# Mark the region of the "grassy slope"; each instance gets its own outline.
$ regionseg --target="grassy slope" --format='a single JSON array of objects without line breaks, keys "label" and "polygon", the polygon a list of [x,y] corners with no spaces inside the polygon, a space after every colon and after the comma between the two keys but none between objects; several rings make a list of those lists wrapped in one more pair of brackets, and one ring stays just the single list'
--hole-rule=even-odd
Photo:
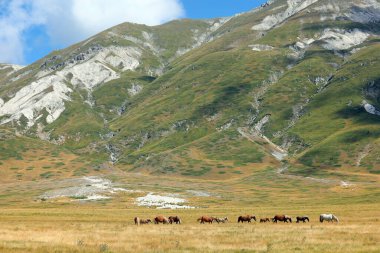
[{"label": "grassy slope", "polygon": [[[376,39],[371,39],[361,51],[345,61],[334,53],[323,49],[318,43],[309,48],[302,59],[289,58],[290,47],[301,38],[310,38],[327,27],[346,28],[358,27],[377,33],[376,28],[343,21],[319,21],[319,15],[302,12],[280,26],[265,33],[252,31],[251,26],[261,21],[274,8],[281,6],[280,0],[268,9],[235,17],[213,33],[214,40],[178,58],[174,58],[178,50],[189,48],[195,43],[191,33],[194,29],[204,33],[211,24],[204,21],[181,20],[155,27],[132,24],[124,24],[110,29],[93,37],[89,43],[81,43],[59,52],[53,52],[50,56],[60,54],[68,58],[94,45],[110,46],[115,45],[140,47],[143,53],[143,62],[137,71],[121,73],[121,78],[99,86],[93,92],[95,107],[82,103],[87,95],[83,90],[76,90],[66,110],[58,120],[45,128],[55,140],[65,135],[66,140],[65,147],[81,155],[90,155],[93,164],[99,164],[107,160],[106,144],[111,144],[117,152],[120,166],[126,169],[148,171],[156,173],[175,173],[189,176],[222,177],[238,171],[237,167],[253,165],[259,163],[266,164],[272,160],[259,143],[248,142],[237,133],[237,127],[251,127],[265,115],[270,115],[270,121],[263,129],[265,135],[278,144],[291,140],[290,152],[295,155],[291,162],[296,165],[292,170],[303,174],[331,172],[335,168],[341,168],[345,171],[361,173],[379,173],[378,152],[379,137],[376,129],[379,119],[364,112],[360,105],[364,98],[362,90],[370,81],[378,79],[378,47]],[[269,86],[260,99],[259,112],[251,106],[255,95],[266,85],[271,73],[282,73],[279,81]],[[147,40],[142,31],[150,35],[149,41],[158,51],[125,39],[125,35],[132,36],[141,41]],[[274,50],[262,52],[254,52],[248,47],[252,44],[267,44],[273,46]],[[313,80],[318,77],[328,78],[334,76],[322,93]],[[135,84],[142,86],[144,91],[132,97],[127,91]],[[163,67],[166,71],[161,77],[152,76],[152,70]],[[13,90],[31,80],[29,75],[12,86]],[[367,149],[372,151],[361,160],[359,167],[355,166],[361,153]],[[294,118],[294,107],[302,107],[300,119]],[[27,68],[37,71],[43,60]],[[5,86],[0,88],[0,94],[5,95],[9,90]],[[111,139],[103,137],[111,131],[116,136]],[[375,98],[365,98],[373,103],[379,105]],[[360,66],[354,78],[349,75]],[[123,114],[119,117],[118,110],[124,106]]]},{"label": "grassy slope", "polygon": [[15,129],[8,129],[1,126],[0,131],[0,177],[2,183],[38,181],[38,180],[52,178],[52,179],[73,177],[96,173],[88,160],[84,157],[80,157],[63,148],[47,143],[43,141],[21,136],[16,136],[12,133]]}]

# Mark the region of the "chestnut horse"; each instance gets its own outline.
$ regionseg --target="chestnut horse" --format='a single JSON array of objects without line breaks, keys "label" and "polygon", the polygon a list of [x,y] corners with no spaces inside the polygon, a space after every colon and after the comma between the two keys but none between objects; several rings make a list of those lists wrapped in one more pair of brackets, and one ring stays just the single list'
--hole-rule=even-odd
[{"label": "chestnut horse", "polygon": [[285,223],[285,222],[288,223],[288,221],[292,222],[292,220],[290,216],[284,215],[276,215],[276,217],[275,215],[273,219],[272,217],[272,221],[276,223],[278,222],[276,221],[281,221]]},{"label": "chestnut horse", "polygon": [[256,217],[254,216],[247,215],[245,216],[239,216],[238,219],[238,223],[241,222],[243,223],[246,222],[250,223],[252,219],[255,221],[256,221]]},{"label": "chestnut horse", "polygon": [[177,224],[181,224],[181,219],[177,216],[171,216],[167,219],[169,219],[169,223],[172,224],[173,223]]},{"label": "chestnut horse", "polygon": [[268,218],[261,218],[260,221],[260,223],[263,223],[270,222],[270,219]]},{"label": "chestnut horse", "polygon": [[202,224],[206,223],[206,222],[210,224],[215,220],[215,218],[207,216],[203,216],[199,218],[196,220]]},{"label": "chestnut horse", "polygon": [[297,216],[296,219],[297,219],[296,223],[299,223],[301,220],[304,224],[307,220],[309,223],[309,217],[307,216]]},{"label": "chestnut horse", "polygon": [[161,223],[165,224],[169,224],[169,222],[168,218],[167,218],[163,216],[158,216],[154,218],[154,223],[157,224]]}]

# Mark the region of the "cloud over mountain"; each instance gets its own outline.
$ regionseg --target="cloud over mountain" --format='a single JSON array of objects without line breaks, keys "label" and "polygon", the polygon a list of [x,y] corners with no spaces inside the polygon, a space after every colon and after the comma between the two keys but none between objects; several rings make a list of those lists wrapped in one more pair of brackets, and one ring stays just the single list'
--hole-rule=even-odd
[{"label": "cloud over mountain", "polygon": [[24,52],[26,45],[30,42],[25,40],[25,33],[37,26],[41,27],[45,30],[48,37],[53,46],[62,47],[88,37],[107,28],[123,22],[130,22],[141,23],[149,25],[156,25],[183,16],[184,12],[183,8],[179,0],[73,0],[62,1],[40,0],[14,0],[6,1],[0,0],[0,62],[16,63],[21,64],[24,62]]}]

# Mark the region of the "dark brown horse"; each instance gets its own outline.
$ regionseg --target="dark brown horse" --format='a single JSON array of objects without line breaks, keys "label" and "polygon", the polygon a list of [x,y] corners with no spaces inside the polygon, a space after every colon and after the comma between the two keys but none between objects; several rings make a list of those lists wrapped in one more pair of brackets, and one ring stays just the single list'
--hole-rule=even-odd
[{"label": "dark brown horse", "polygon": [[309,223],[309,217],[307,216],[297,216],[296,219],[297,219],[296,223],[299,223],[301,220],[304,224],[307,220]]},{"label": "dark brown horse", "polygon": [[270,222],[270,219],[268,218],[261,218],[260,221],[260,223],[263,223]]},{"label": "dark brown horse", "polygon": [[285,222],[288,223],[288,221],[292,222],[292,220],[290,216],[284,215],[276,215],[276,217],[275,215],[273,219],[272,217],[272,221],[276,223],[279,221],[281,221],[285,223]]},{"label": "dark brown horse", "polygon": [[173,223],[177,224],[181,224],[181,219],[177,216],[171,216],[167,219],[169,219],[169,223],[172,224]]},{"label": "dark brown horse", "polygon": [[256,217],[255,216],[247,215],[245,216],[239,216],[238,219],[238,223],[240,222],[245,223],[243,222],[248,222],[250,223],[252,219],[255,221],[256,221]]},{"label": "dark brown horse", "polygon": [[213,217],[205,216],[203,216],[199,218],[196,220],[202,224],[206,223],[206,222],[210,224],[215,220]]},{"label": "dark brown horse", "polygon": [[169,224],[169,222],[168,218],[167,218],[163,216],[158,216],[154,218],[154,223],[157,224],[161,223],[165,224]]}]

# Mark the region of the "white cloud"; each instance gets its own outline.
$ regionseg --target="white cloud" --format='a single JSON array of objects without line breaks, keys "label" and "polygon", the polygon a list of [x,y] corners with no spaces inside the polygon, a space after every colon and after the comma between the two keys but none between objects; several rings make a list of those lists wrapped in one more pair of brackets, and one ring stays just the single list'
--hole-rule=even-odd
[{"label": "white cloud", "polygon": [[182,17],[185,13],[179,0],[0,0],[0,62],[15,63],[23,63],[23,50],[25,47],[22,36],[26,30],[36,25],[45,25],[47,33],[55,46],[67,46],[104,30],[115,25],[125,22],[129,22],[140,23],[150,25],[157,25],[176,18]]}]

